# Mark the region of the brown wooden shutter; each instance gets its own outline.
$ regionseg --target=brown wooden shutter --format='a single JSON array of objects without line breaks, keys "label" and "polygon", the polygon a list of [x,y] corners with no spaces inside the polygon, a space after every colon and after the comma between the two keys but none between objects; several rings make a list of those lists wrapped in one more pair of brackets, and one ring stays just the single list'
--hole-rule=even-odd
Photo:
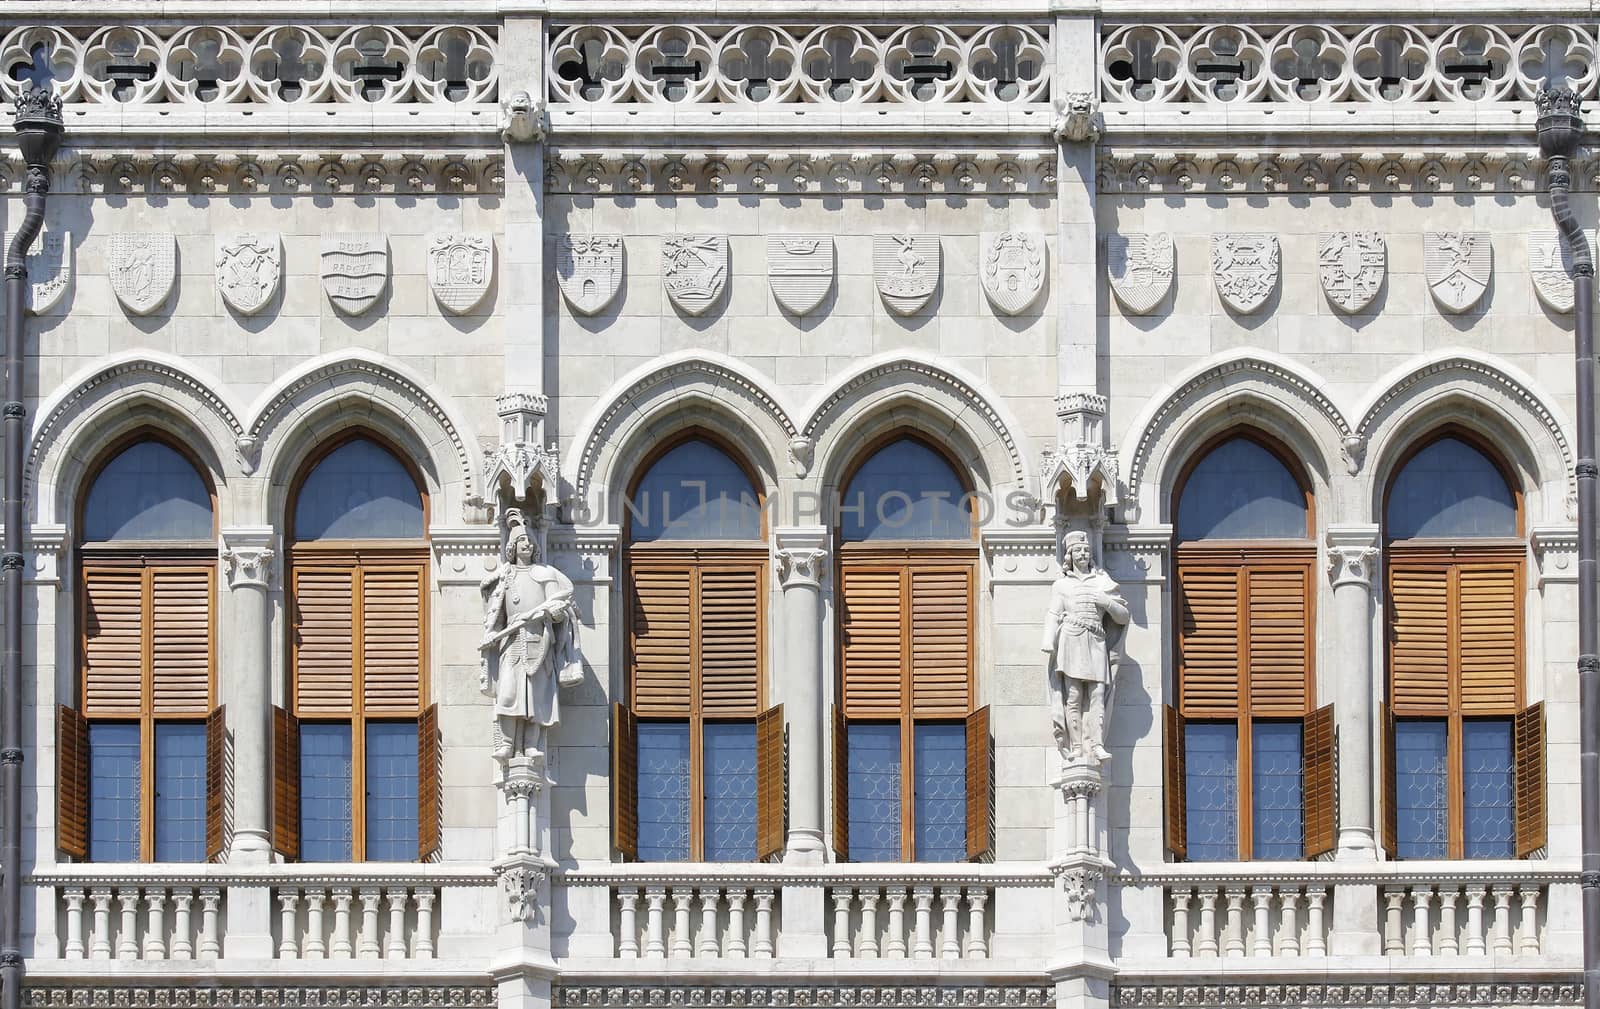
[{"label": "brown wooden shutter", "polygon": [[985,706],[969,713],[965,723],[966,765],[966,846],[968,860],[992,858],[994,853],[994,797],[993,764],[989,706]]},{"label": "brown wooden shutter", "polygon": [[911,614],[910,632],[912,711],[914,717],[964,716],[969,712],[972,657],[972,568],[914,568],[909,571]]},{"label": "brown wooden shutter", "polygon": [[1515,710],[1518,703],[1518,666],[1520,658],[1520,619],[1519,564],[1462,565],[1457,569],[1458,657],[1460,681],[1460,706],[1462,713],[1502,713]]},{"label": "brown wooden shutter", "polygon": [[78,711],[58,704],[56,726],[56,823],[57,846],[62,854],[82,860],[88,858],[89,821],[88,802],[90,759],[88,722]]},{"label": "brown wooden shutter", "polygon": [[212,624],[214,570],[209,567],[150,568],[151,590],[151,670],[153,711],[157,714],[197,714],[211,710]]},{"label": "brown wooden shutter", "polygon": [[368,712],[415,714],[421,705],[422,635],[422,610],[425,579],[424,568],[409,566],[402,567],[364,567],[361,572],[361,660],[364,708]]},{"label": "brown wooden shutter", "polygon": [[300,756],[299,721],[291,711],[283,707],[273,706],[274,789],[274,820],[273,829],[274,847],[284,859],[292,861],[300,858],[300,835],[299,828],[300,798],[299,794]]},{"label": "brown wooden shutter", "polygon": [[699,648],[702,713],[708,717],[748,717],[757,713],[761,662],[760,633],[761,598],[765,587],[758,567],[706,568],[699,571]]},{"label": "brown wooden shutter", "polygon": [[1398,859],[1397,766],[1395,748],[1395,722],[1392,705],[1380,704],[1379,721],[1383,782],[1382,835],[1381,842],[1390,859]]},{"label": "brown wooden shutter", "polygon": [[1390,564],[1390,669],[1392,706],[1396,714],[1449,714],[1449,680],[1450,570],[1440,566],[1416,566],[1398,562]]},{"label": "brown wooden shutter", "polygon": [[84,568],[83,660],[84,664],[83,707],[85,716],[138,716],[143,709],[145,598],[143,569],[127,567]]},{"label": "brown wooden shutter", "polygon": [[1546,846],[1545,751],[1542,701],[1519,711],[1513,721],[1514,803],[1517,858],[1524,858]]},{"label": "brown wooden shutter", "polygon": [[208,860],[216,860],[225,853],[228,843],[226,832],[226,791],[227,735],[225,707],[220,705],[211,711],[206,721],[206,840]]},{"label": "brown wooden shutter", "polygon": [[783,854],[786,842],[786,807],[787,789],[784,709],[781,704],[763,711],[756,719],[757,773],[757,859],[763,861]]},{"label": "brown wooden shutter", "polygon": [[316,714],[347,714],[352,711],[355,652],[354,570],[349,567],[310,567],[296,566],[293,573],[293,606],[295,715],[302,716]]},{"label": "brown wooden shutter", "polygon": [[631,638],[633,713],[648,716],[686,717],[690,714],[692,686],[692,571],[686,564],[659,566],[634,565],[631,579],[632,603]]},{"label": "brown wooden shutter", "polygon": [[439,853],[442,842],[441,832],[442,822],[441,742],[438,721],[438,704],[431,704],[418,716],[418,861],[430,861]]},{"label": "brown wooden shutter", "polygon": [[612,779],[612,810],[613,844],[620,853],[633,859],[638,857],[638,789],[637,780],[638,758],[637,725],[634,713],[627,705],[617,702],[613,704]]},{"label": "brown wooden shutter", "polygon": [[1304,858],[1313,859],[1337,849],[1337,822],[1336,735],[1333,705],[1327,705],[1313,711],[1304,721],[1303,766],[1303,799],[1305,847]]},{"label": "brown wooden shutter", "polygon": [[844,715],[853,718],[898,718],[902,710],[902,568],[846,565],[841,571],[843,695]]},{"label": "brown wooden shutter", "polygon": [[1163,744],[1166,752],[1164,792],[1165,806],[1165,846],[1179,861],[1187,858],[1185,788],[1186,783],[1185,764],[1184,716],[1173,705],[1163,705]]},{"label": "brown wooden shutter", "polygon": [[848,725],[844,710],[841,706],[835,705],[832,712],[833,734],[833,794],[832,799],[833,845],[836,862],[845,862],[849,860],[848,777]]},{"label": "brown wooden shutter", "polygon": [[1309,570],[1299,569],[1256,569],[1247,571],[1248,615],[1248,653],[1251,714],[1302,716],[1307,708],[1307,685],[1310,660],[1308,645],[1310,638],[1308,592]]},{"label": "brown wooden shutter", "polygon": [[1182,714],[1189,717],[1237,714],[1239,685],[1240,570],[1236,568],[1189,568],[1180,566],[1179,707]]}]

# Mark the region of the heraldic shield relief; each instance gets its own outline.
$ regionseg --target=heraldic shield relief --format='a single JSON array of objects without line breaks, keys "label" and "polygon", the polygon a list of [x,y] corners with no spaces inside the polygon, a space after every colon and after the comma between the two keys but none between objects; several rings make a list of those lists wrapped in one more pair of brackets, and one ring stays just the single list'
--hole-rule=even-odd
[{"label": "heraldic shield relief", "polygon": [[217,236],[215,262],[217,287],[225,302],[234,310],[243,315],[253,315],[262,309],[277,293],[282,273],[282,247],[278,233],[244,232]]},{"label": "heraldic shield relief", "polygon": [[493,245],[489,236],[481,233],[440,233],[431,237],[427,259],[427,273],[430,286],[439,305],[452,314],[466,314],[478,306],[488,292],[493,272]]},{"label": "heraldic shield relief", "polygon": [[693,316],[701,315],[718,301],[726,285],[728,270],[728,241],[725,235],[665,235],[662,247],[662,274],[664,287],[670,300],[680,311]]},{"label": "heraldic shield relief", "polygon": [[834,243],[831,237],[818,235],[769,236],[767,243],[769,283],[775,299],[784,310],[794,315],[805,315],[817,307],[833,284],[835,269]]},{"label": "heraldic shield relief", "polygon": [[321,275],[323,288],[330,302],[341,314],[353,316],[363,314],[378,301],[387,286],[389,271],[389,255],[386,235],[374,233],[357,234],[323,235],[321,246]]},{"label": "heraldic shield relief", "polygon": [[1571,254],[1558,232],[1552,230],[1528,234],[1527,251],[1530,275],[1537,297],[1551,311],[1563,314],[1572,313],[1576,302],[1574,281],[1571,272]]},{"label": "heraldic shield relief", "polygon": [[1175,271],[1175,250],[1171,235],[1166,233],[1109,234],[1106,239],[1106,258],[1109,282],[1116,299],[1127,312],[1136,315],[1147,314],[1160,304],[1170,291]]},{"label": "heraldic shield relief", "polygon": [[556,236],[555,248],[558,284],[569,306],[575,313],[586,316],[597,314],[611,302],[620,289],[624,267],[624,248],[621,234],[563,234]]},{"label": "heraldic shield relief", "polygon": [[120,233],[110,236],[106,256],[109,282],[118,300],[129,313],[140,316],[148,315],[158,309],[170,295],[176,275],[176,243],[173,233]]},{"label": "heraldic shield relief", "polygon": [[1386,244],[1381,234],[1375,231],[1328,232],[1319,236],[1318,253],[1319,273],[1325,295],[1334,306],[1345,313],[1357,313],[1370,304],[1382,286],[1386,269]]},{"label": "heraldic shield relief", "polygon": [[1451,313],[1462,313],[1476,305],[1488,288],[1493,268],[1493,255],[1489,232],[1474,232],[1427,232],[1424,237],[1424,264],[1426,281],[1436,300],[1442,308]]},{"label": "heraldic shield relief", "polygon": [[[25,292],[26,310],[35,315],[44,314],[60,303],[70,283],[72,270],[69,233],[47,228],[40,233],[26,256],[27,284]],[[15,236],[15,232],[6,232],[0,240],[0,248],[8,251]]]},{"label": "heraldic shield relief", "polygon": [[876,286],[885,305],[897,315],[908,316],[920,311],[935,293],[940,279],[942,249],[938,236],[895,234],[879,234],[874,236],[873,259]]},{"label": "heraldic shield relief", "polygon": [[1043,234],[1026,232],[983,233],[980,262],[980,275],[983,287],[992,305],[1004,315],[1016,315],[1028,309],[1037,299],[1043,288],[1045,267],[1045,245]]},{"label": "heraldic shield relief", "polygon": [[1219,296],[1228,308],[1242,314],[1252,313],[1261,308],[1276,288],[1280,269],[1280,253],[1276,234],[1216,234],[1212,238],[1212,268],[1214,283]]}]

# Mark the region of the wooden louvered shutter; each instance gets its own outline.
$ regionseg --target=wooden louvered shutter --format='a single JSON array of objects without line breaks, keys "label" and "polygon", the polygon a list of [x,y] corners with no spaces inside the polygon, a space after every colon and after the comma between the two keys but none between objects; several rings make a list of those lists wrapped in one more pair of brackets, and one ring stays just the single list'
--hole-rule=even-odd
[{"label": "wooden louvered shutter", "polygon": [[994,796],[993,763],[989,707],[985,706],[969,713],[965,723],[966,767],[966,850],[968,860],[992,858],[994,851]]},{"label": "wooden louvered shutter", "polygon": [[1303,800],[1305,845],[1304,858],[1313,859],[1337,849],[1337,825],[1336,734],[1333,705],[1326,705],[1309,714],[1304,721],[1303,764]]},{"label": "wooden louvered shutter", "polygon": [[1180,565],[1179,710],[1187,717],[1235,715],[1238,709],[1239,676],[1240,572],[1237,568],[1188,568]]},{"label": "wooden louvered shutter", "polygon": [[151,568],[151,668],[153,711],[157,714],[196,714],[209,711],[211,706],[211,664],[212,650],[211,617],[213,606],[214,570],[209,567],[162,568]]},{"label": "wooden louvered shutter", "polygon": [[909,571],[911,615],[910,640],[910,668],[913,717],[964,716],[969,712],[972,656],[971,642],[972,570],[966,567],[921,569],[914,567]]},{"label": "wooden louvered shutter", "polygon": [[631,638],[633,713],[644,716],[687,717],[691,712],[692,670],[692,570],[685,564],[663,566],[635,565],[631,579],[632,601]]},{"label": "wooden louvered shutter", "polygon": [[747,717],[757,713],[761,662],[760,631],[761,596],[764,587],[759,566],[736,568],[706,568],[698,571],[698,635],[702,713],[707,717]]},{"label": "wooden louvered shutter", "polygon": [[1184,717],[1173,705],[1163,705],[1163,743],[1166,754],[1165,767],[1166,774],[1164,783],[1165,847],[1178,860],[1187,859],[1185,790],[1186,784],[1185,762]]},{"label": "wooden louvered shutter", "polygon": [[353,708],[355,615],[354,610],[355,574],[351,567],[297,567],[293,574],[294,670],[295,714],[302,716],[317,714],[349,714]]},{"label": "wooden louvered shutter", "polygon": [[83,684],[84,714],[94,716],[138,716],[143,710],[145,592],[145,570],[131,567],[85,567],[84,572],[83,641],[84,680]]},{"label": "wooden louvered shutter", "polygon": [[850,718],[899,718],[902,708],[902,571],[897,568],[848,565],[841,571],[843,695],[843,714]]},{"label": "wooden louvered shutter", "polygon": [[1398,859],[1397,763],[1395,749],[1395,724],[1393,706],[1386,704],[1380,704],[1379,716],[1381,743],[1383,786],[1382,833],[1381,842],[1390,859]]},{"label": "wooden louvered shutter", "polygon": [[1457,569],[1458,656],[1460,709],[1465,714],[1514,711],[1518,702],[1518,667],[1520,659],[1520,619],[1519,564],[1464,564]]},{"label": "wooden louvered shutter", "polygon": [[612,710],[613,739],[612,744],[612,822],[614,847],[624,856],[638,858],[638,786],[637,782],[638,760],[637,723],[633,711],[626,705],[616,701]]},{"label": "wooden louvered shutter", "polygon": [[849,860],[848,739],[848,724],[844,709],[836,704],[832,712],[833,734],[833,794],[832,799],[833,845],[836,862],[845,862]]},{"label": "wooden louvered shutter", "polygon": [[361,571],[361,660],[364,708],[367,713],[415,714],[421,705],[422,635],[422,607],[425,573],[423,567],[364,567]]},{"label": "wooden louvered shutter", "polygon": [[1390,670],[1392,706],[1395,715],[1449,714],[1449,670],[1450,570],[1440,566],[1417,566],[1397,562],[1390,565]]},{"label": "wooden louvered shutter", "polygon": [[206,721],[206,847],[208,860],[216,860],[226,851],[228,840],[226,834],[226,790],[227,736],[225,707],[220,705],[211,711]]},{"label": "wooden louvered shutter", "polygon": [[87,859],[89,830],[88,796],[90,769],[89,732],[87,721],[77,710],[58,704],[56,726],[56,823],[57,845],[62,854],[82,860]]},{"label": "wooden louvered shutter", "polygon": [[300,853],[299,815],[300,811],[299,781],[300,777],[300,756],[299,721],[291,711],[283,707],[273,706],[274,793],[273,842],[277,852],[286,860],[298,860]]},{"label": "wooden louvered shutter", "polygon": [[1309,569],[1247,569],[1248,619],[1248,657],[1250,710],[1253,715],[1303,716],[1307,706],[1307,685],[1310,662],[1308,646],[1310,639],[1308,592]]},{"label": "wooden louvered shutter", "polygon": [[1544,725],[1542,701],[1526,707],[1516,715],[1513,722],[1514,796],[1516,855],[1521,859],[1546,846],[1545,758]]},{"label": "wooden louvered shutter", "polygon": [[757,859],[763,861],[782,854],[786,843],[786,825],[787,789],[784,709],[781,704],[770,708],[758,715],[755,723],[757,755]]},{"label": "wooden louvered shutter", "polygon": [[431,860],[440,852],[442,820],[441,744],[438,720],[438,704],[431,704],[419,714],[418,724],[418,859],[425,862]]}]

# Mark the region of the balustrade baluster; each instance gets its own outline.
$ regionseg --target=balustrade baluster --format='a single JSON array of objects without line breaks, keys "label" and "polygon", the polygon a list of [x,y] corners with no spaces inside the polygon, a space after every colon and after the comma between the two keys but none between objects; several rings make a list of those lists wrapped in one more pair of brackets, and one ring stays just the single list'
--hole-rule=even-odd
[{"label": "balustrade baluster", "polygon": [[1535,883],[1522,883],[1519,888],[1519,895],[1521,902],[1518,953],[1523,956],[1537,956],[1540,951],[1537,916],[1540,893],[1540,885]]},{"label": "balustrade baluster", "polygon": [[959,930],[959,908],[961,892],[959,887],[944,886],[939,888],[939,896],[942,906],[940,959],[959,959],[961,952],[961,946]]},{"label": "balustrade baluster", "polygon": [[1215,888],[1200,890],[1201,907],[1197,954],[1202,957],[1216,957],[1219,951],[1216,921],[1216,904],[1219,894]]},{"label": "balustrade baluster", "polygon": [[1174,958],[1189,958],[1192,954],[1192,946],[1189,927],[1189,907],[1193,891],[1187,887],[1170,891],[1170,898],[1172,902],[1172,916],[1169,929],[1170,939],[1170,956]]},{"label": "balustrade baluster", "polygon": [[1270,957],[1273,952],[1273,938],[1270,926],[1270,916],[1273,891],[1271,886],[1256,886],[1251,889],[1250,896],[1253,906],[1253,912],[1251,955],[1259,957]]},{"label": "balustrade baluster", "polygon": [[666,897],[665,887],[654,886],[646,888],[647,912],[645,957],[662,958],[666,956],[664,908]]},{"label": "balustrade baluster", "polygon": [[1467,902],[1467,918],[1465,951],[1468,956],[1482,956],[1486,951],[1483,909],[1487,889],[1482,886],[1468,886],[1465,891]]},{"label": "balustrade baluster", "polygon": [[625,959],[636,959],[639,954],[639,944],[637,930],[637,905],[640,895],[640,888],[620,888],[616,893],[619,904],[618,945],[618,957]]},{"label": "balustrade baluster", "polygon": [[1494,955],[1509,955],[1513,952],[1510,918],[1511,885],[1497,884],[1492,887],[1494,906],[1491,943]]},{"label": "balustrade baluster", "polygon": [[1283,885],[1278,888],[1279,919],[1278,934],[1275,951],[1277,956],[1296,957],[1300,955],[1299,913],[1300,893],[1299,886]]},{"label": "balustrade baluster", "polygon": [[120,921],[117,950],[117,959],[134,960],[139,957],[139,946],[137,940],[137,906],[140,894],[138,888],[124,888],[116,891],[120,909]]},{"label": "balustrade baluster", "polygon": [[746,958],[747,946],[744,908],[748,895],[748,888],[741,886],[727,888],[726,897],[728,904],[728,922],[726,938],[725,955],[730,958]]},{"label": "balustrade baluster", "polygon": [[299,958],[298,930],[298,909],[299,893],[297,889],[292,887],[283,887],[278,890],[278,898],[280,905],[280,935],[277,953],[278,957],[286,959]]},{"label": "balustrade baluster", "polygon": [[189,960],[193,958],[192,928],[191,907],[194,895],[192,888],[173,888],[172,899],[174,906],[174,927],[168,958],[175,960]]},{"label": "balustrade baluster", "polygon": [[406,959],[408,951],[405,934],[405,919],[409,894],[406,887],[391,887],[386,890],[388,913],[388,923],[384,955],[385,959]]},{"label": "balustrade baluster", "polygon": [[1433,886],[1426,884],[1413,884],[1411,891],[1413,903],[1413,930],[1410,954],[1414,957],[1425,957],[1433,955],[1432,940],[1431,907],[1433,896]]},{"label": "balustrade baluster", "polygon": [[202,887],[199,891],[202,909],[200,934],[197,952],[198,957],[204,959],[213,959],[221,957],[222,945],[220,916],[221,892],[220,887]]},{"label": "balustrade baluster", "polygon": [[674,913],[673,934],[671,955],[675,958],[689,958],[693,956],[691,914],[694,891],[692,887],[672,887],[671,896],[674,903]]},{"label": "balustrade baluster", "polygon": [[889,886],[886,891],[886,897],[888,901],[888,922],[883,953],[886,958],[903,959],[907,954],[907,944],[905,930],[905,904],[907,897],[907,889],[903,886]]},{"label": "balustrade baluster", "polygon": [[330,956],[335,959],[349,959],[353,953],[351,934],[351,912],[354,895],[353,889],[346,887],[338,887],[332,891],[334,903],[334,923]]},{"label": "balustrade baluster", "polygon": [[90,897],[94,904],[90,956],[95,959],[109,959],[111,955],[110,936],[110,903],[112,899],[112,892],[107,888],[98,888],[90,892]]},{"label": "balustrade baluster", "polygon": [[986,925],[986,905],[988,894],[985,888],[968,888],[965,893],[968,904],[968,930],[965,956],[972,959],[987,959],[989,954]]},{"label": "balustrade baluster", "polygon": [[721,891],[719,887],[701,887],[698,891],[701,913],[701,918],[696,955],[700,957],[718,957],[722,953],[718,933],[718,925]]},{"label": "balustrade baluster", "polygon": [[162,960],[166,958],[165,911],[167,895],[164,887],[145,887],[143,894],[146,902],[147,912],[146,923],[140,957],[147,960]]},{"label": "balustrade baluster", "polygon": [[361,921],[356,953],[358,959],[380,959],[379,932],[379,903],[383,892],[377,887],[365,887],[358,890],[357,894],[361,902]]},{"label": "balustrade baluster", "polygon": [[832,889],[832,896],[834,907],[834,933],[831,945],[831,955],[836,958],[844,958],[852,955],[852,948],[850,932],[850,909],[854,894],[853,888],[848,886],[839,886]]},{"label": "balustrade baluster", "polygon": [[756,903],[756,915],[752,949],[752,955],[757,958],[769,959],[773,957],[775,952],[773,934],[773,908],[776,891],[769,887],[759,887],[754,892]]},{"label": "balustrade baluster", "polygon": [[433,909],[436,893],[430,886],[416,889],[413,895],[416,905],[416,928],[412,945],[412,955],[414,959],[429,960],[433,959],[435,954],[433,934]]},{"label": "balustrade baluster", "polygon": [[879,943],[877,925],[877,905],[879,898],[879,890],[877,886],[859,887],[858,894],[861,905],[861,921],[856,943],[855,955],[864,958],[877,958],[879,954]]},{"label": "balustrade baluster", "polygon": [[1403,956],[1405,951],[1404,938],[1403,905],[1406,895],[1405,887],[1386,887],[1384,893],[1386,904],[1384,935],[1384,955],[1395,956]]},{"label": "balustrade baluster", "polygon": [[84,959],[85,947],[83,929],[83,907],[86,891],[82,888],[72,888],[64,891],[62,896],[67,908],[63,955],[65,959]]},{"label": "balustrade baluster", "polygon": [[1224,956],[1243,956],[1245,951],[1243,915],[1243,902],[1247,892],[1242,888],[1229,888],[1226,892],[1227,907],[1226,912],[1226,929],[1223,952]]},{"label": "balustrade baluster", "polygon": [[1460,887],[1444,885],[1437,888],[1440,900],[1439,921],[1439,937],[1437,945],[1437,953],[1442,956],[1456,956],[1459,951],[1458,929],[1456,912],[1460,891]]},{"label": "balustrade baluster", "polygon": [[323,887],[307,888],[303,891],[306,904],[306,927],[302,944],[302,958],[310,960],[321,960],[326,958],[326,943],[324,937],[324,906],[327,894]]},{"label": "balustrade baluster", "polygon": [[915,959],[933,959],[932,928],[932,905],[934,894],[932,886],[918,885],[913,890],[913,898],[915,906],[915,928],[912,954]]},{"label": "balustrade baluster", "polygon": [[1306,888],[1307,911],[1307,922],[1306,935],[1303,946],[1305,956],[1327,956],[1327,946],[1324,921],[1324,905],[1327,898],[1327,891],[1325,887],[1312,885]]}]

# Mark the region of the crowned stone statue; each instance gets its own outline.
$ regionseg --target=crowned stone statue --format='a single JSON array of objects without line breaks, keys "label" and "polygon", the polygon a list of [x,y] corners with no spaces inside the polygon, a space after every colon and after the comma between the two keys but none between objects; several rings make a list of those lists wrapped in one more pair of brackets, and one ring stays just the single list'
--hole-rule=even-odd
[{"label": "crowned stone statue", "polygon": [[1087,533],[1075,530],[1065,536],[1063,575],[1053,583],[1041,648],[1049,656],[1047,672],[1051,694],[1054,737],[1066,763],[1097,765],[1111,757],[1104,744],[1120,638],[1130,613],[1117,584],[1103,569],[1095,567]]},{"label": "crowned stone statue", "polygon": [[579,645],[579,620],[571,581],[554,567],[540,563],[539,550],[521,510],[513,508],[506,512],[507,534],[503,566],[479,585],[485,600],[485,635],[481,643],[480,689],[494,698],[497,733],[495,756],[503,761],[515,756],[536,757],[546,752],[546,731],[559,721],[559,687],[570,687],[582,681],[582,657]]}]

